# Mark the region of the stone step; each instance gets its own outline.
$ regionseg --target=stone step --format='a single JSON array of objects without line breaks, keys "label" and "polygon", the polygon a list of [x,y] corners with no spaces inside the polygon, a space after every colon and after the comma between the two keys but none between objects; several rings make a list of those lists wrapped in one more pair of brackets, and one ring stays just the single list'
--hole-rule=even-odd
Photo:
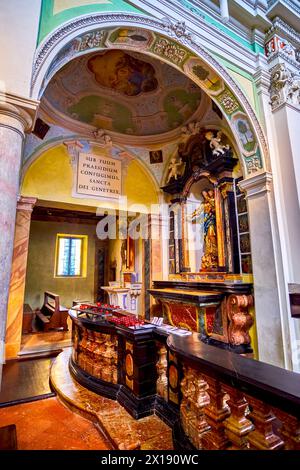
[{"label": "stone step", "polygon": [[51,367],[50,378],[51,385],[62,402],[75,412],[94,422],[97,429],[109,442],[112,448],[122,450],[173,450],[172,435],[172,431],[166,424],[155,415],[148,416],[139,420],[135,420],[118,402],[96,394],[90,391],[76,382],[71,375],[68,366],[70,355],[70,350],[64,350],[55,360]]}]

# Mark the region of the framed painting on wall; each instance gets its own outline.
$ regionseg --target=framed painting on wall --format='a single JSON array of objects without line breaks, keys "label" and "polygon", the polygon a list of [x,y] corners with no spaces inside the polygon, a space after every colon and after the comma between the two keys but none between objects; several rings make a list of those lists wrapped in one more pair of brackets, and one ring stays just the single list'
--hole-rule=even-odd
[{"label": "framed painting on wall", "polygon": [[156,151],[151,151],[149,152],[150,160],[150,164],[155,164],[164,162],[163,161],[163,155],[162,150],[154,150]]}]

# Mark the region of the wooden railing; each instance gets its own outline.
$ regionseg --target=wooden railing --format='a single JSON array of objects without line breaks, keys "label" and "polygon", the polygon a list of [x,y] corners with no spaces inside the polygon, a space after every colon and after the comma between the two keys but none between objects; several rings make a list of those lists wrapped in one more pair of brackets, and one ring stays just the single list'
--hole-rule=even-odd
[{"label": "wooden railing", "polygon": [[295,373],[210,346],[199,341],[199,336],[195,334],[187,338],[170,336],[167,341],[168,348],[177,356],[181,371],[180,419],[174,428],[174,436],[175,446],[179,449],[193,448],[215,450],[244,450],[248,449],[271,450],[281,449],[300,450],[300,374]]},{"label": "wooden railing", "polygon": [[260,449],[270,450],[281,449],[300,450],[300,375],[203,342],[203,337],[195,332],[187,336],[170,335],[158,329],[132,329],[102,321],[97,322],[89,318],[79,317],[70,312],[73,323],[73,351],[70,363],[70,370],[74,378],[84,386],[99,394],[117,400],[136,419],[155,413],[173,429],[174,449],[185,451],[191,450]]}]

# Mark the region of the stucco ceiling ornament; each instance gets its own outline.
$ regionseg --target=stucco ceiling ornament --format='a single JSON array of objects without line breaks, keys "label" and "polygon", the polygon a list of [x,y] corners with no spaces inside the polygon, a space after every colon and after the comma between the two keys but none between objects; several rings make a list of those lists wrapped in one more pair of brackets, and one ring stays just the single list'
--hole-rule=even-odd
[{"label": "stucco ceiling ornament", "polygon": [[112,147],[112,140],[110,135],[106,133],[107,132],[103,129],[100,129],[100,128],[93,131],[93,134],[97,142],[105,146],[106,147]]},{"label": "stucco ceiling ornament", "polygon": [[218,96],[218,100],[223,107],[225,108],[226,112],[230,115],[238,109],[239,109],[239,103],[228,89],[226,89],[222,94]]},{"label": "stucco ceiling ornament", "polygon": [[255,173],[261,169],[261,164],[260,159],[256,156],[252,157],[250,157],[246,159],[246,164],[248,173],[250,174]]},{"label": "stucco ceiling ornament", "polygon": [[187,30],[185,22],[183,21],[172,22],[168,17],[164,17],[166,18],[162,18],[162,20],[163,26],[169,36],[174,37],[186,40],[186,41],[190,41],[192,39],[192,35]]},{"label": "stucco ceiling ornament", "polygon": [[67,151],[69,155],[70,160],[70,164],[74,167],[76,167],[78,159],[79,152],[83,149],[84,146],[83,145],[80,141],[76,140],[71,140],[73,141],[67,141],[63,142],[63,143],[67,149]]},{"label": "stucco ceiling ornament", "polygon": [[201,126],[201,123],[198,121],[193,121],[195,122],[191,122],[181,128],[182,136],[184,138],[189,137],[193,135],[199,134]]},{"label": "stucco ceiling ornament", "polygon": [[102,41],[106,33],[102,30],[97,30],[97,31],[84,35],[82,39],[79,47],[79,51],[85,51],[83,50],[99,47],[102,45]]}]

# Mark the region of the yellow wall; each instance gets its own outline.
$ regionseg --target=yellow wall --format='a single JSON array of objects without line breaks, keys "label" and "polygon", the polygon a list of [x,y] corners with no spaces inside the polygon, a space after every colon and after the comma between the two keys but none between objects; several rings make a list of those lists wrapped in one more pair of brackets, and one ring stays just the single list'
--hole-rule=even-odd
[{"label": "yellow wall", "polygon": [[[95,248],[96,232],[96,227],[91,225],[51,222],[32,221],[31,226],[25,292],[25,303],[28,303],[33,309],[42,307],[44,291],[48,290],[59,295],[61,303],[67,307],[72,306],[72,301],[77,299],[94,301]],[[58,278],[54,276],[56,243],[56,235],[59,233],[82,235],[88,235],[87,272],[86,277],[80,278]]]},{"label": "yellow wall", "polygon": [[158,204],[158,196],[153,183],[148,176],[146,172],[143,168],[140,163],[135,160],[133,160],[128,167],[127,177],[125,179],[124,190],[124,194],[127,195],[128,200],[128,204],[146,204],[149,208],[151,204]]},{"label": "yellow wall", "polygon": [[[45,152],[36,160],[31,165],[28,169],[24,177],[21,187],[21,195],[35,197],[42,200],[96,207],[107,208],[118,208],[117,203],[113,201],[102,201],[98,199],[72,197],[73,174],[68,153],[64,145],[62,144]],[[137,203],[146,205],[149,211],[151,203],[158,203],[158,195],[154,183],[142,166],[138,161],[133,160],[128,166],[123,178],[124,195],[127,196],[129,204]],[[94,153],[99,153],[99,149],[93,149]]]}]

